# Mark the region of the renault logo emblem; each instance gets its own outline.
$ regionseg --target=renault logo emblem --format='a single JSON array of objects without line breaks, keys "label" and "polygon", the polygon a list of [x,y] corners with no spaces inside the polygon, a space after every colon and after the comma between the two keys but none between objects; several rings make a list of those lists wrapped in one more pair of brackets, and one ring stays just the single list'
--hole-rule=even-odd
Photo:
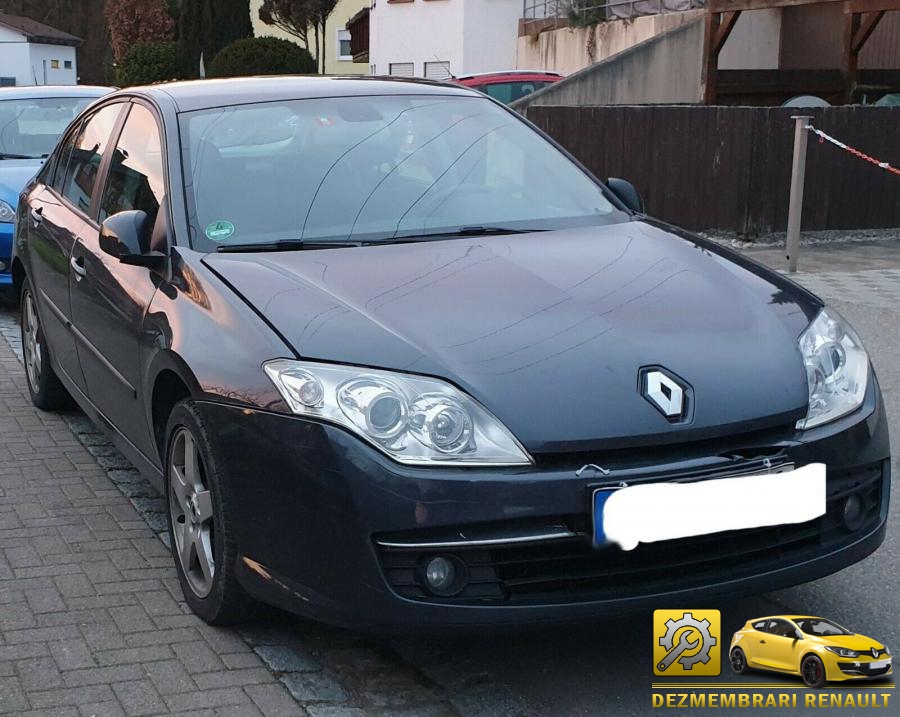
[{"label": "renault logo emblem", "polygon": [[871,651],[873,658],[877,658],[879,653],[879,652],[876,648],[872,648]]},{"label": "renault logo emblem", "polygon": [[691,410],[691,391],[687,384],[668,371],[660,367],[649,367],[640,370],[640,391],[644,398],[659,411],[671,422],[679,422],[689,419]]}]

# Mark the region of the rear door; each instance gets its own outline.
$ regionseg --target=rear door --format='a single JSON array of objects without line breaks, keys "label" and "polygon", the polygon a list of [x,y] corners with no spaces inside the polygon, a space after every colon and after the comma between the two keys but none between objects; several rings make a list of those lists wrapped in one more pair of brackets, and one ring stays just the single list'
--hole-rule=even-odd
[{"label": "rear door", "polygon": [[91,206],[97,176],[108,141],[123,106],[121,102],[103,107],[70,129],[60,146],[53,172],[47,172],[47,184],[37,183],[27,201],[26,216],[29,269],[37,297],[37,302],[46,341],[61,372],[81,390],[85,391],[85,382],[81,372],[72,331],[69,297],[72,251],[78,236],[83,231]]},{"label": "rear door", "polygon": [[73,250],[73,259],[81,270],[71,289],[72,320],[78,339],[78,353],[91,401],[117,429],[145,454],[152,455],[154,448],[142,400],[140,361],[141,340],[144,317],[160,278],[147,268],[123,264],[99,249],[99,238],[102,221],[117,213],[129,210],[141,210],[148,214],[152,226],[162,210],[165,199],[161,133],[154,114],[149,107],[136,101],[130,106],[115,147],[104,167],[102,189],[95,214],[86,221]]}]

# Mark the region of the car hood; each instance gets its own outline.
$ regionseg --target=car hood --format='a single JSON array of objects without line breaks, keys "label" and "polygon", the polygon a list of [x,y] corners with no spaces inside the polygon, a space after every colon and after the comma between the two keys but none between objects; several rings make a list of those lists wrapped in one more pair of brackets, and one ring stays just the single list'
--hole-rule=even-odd
[{"label": "car hood", "polygon": [[[437,376],[455,383],[490,409],[532,453],[566,452],[685,440],[788,425],[805,415],[808,400],[805,371],[796,340],[820,307],[814,297],[770,271],[703,240],[642,220],[620,224],[540,233],[295,252],[206,255],[204,261],[265,318],[303,358],[369,366]],[[639,369],[659,365],[686,382],[692,391],[693,411],[689,421],[671,424],[639,391]]]},{"label": "car hood", "polygon": [[7,202],[15,208],[18,201],[18,195],[43,164],[43,160],[39,159],[35,160],[31,159],[25,160],[7,159],[9,160],[0,160],[0,199]]}]

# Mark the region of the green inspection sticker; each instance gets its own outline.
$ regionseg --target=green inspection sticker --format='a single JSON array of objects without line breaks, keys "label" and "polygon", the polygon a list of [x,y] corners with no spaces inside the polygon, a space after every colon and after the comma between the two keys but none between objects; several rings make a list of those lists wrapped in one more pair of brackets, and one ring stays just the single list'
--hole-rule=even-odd
[{"label": "green inspection sticker", "polygon": [[217,241],[223,241],[234,235],[235,227],[232,222],[225,220],[220,220],[208,224],[205,230],[205,234],[210,240]]}]

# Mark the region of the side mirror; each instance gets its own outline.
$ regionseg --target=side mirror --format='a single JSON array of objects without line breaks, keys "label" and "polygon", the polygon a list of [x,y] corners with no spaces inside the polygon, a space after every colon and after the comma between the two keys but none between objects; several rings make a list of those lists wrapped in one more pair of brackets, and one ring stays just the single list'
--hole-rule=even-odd
[{"label": "side mirror", "polygon": [[607,179],[607,186],[624,205],[631,210],[638,213],[644,213],[644,205],[642,200],[634,185],[624,179],[613,177]]},{"label": "side mirror", "polygon": [[151,250],[152,228],[148,214],[139,210],[130,210],[120,212],[108,217],[102,224],[100,229],[99,246],[103,252],[117,259],[124,264],[151,268],[159,266],[165,259],[165,253]]},{"label": "side mirror", "polygon": [[794,632],[794,636],[796,640],[802,640],[805,638],[800,630],[795,630]]}]

